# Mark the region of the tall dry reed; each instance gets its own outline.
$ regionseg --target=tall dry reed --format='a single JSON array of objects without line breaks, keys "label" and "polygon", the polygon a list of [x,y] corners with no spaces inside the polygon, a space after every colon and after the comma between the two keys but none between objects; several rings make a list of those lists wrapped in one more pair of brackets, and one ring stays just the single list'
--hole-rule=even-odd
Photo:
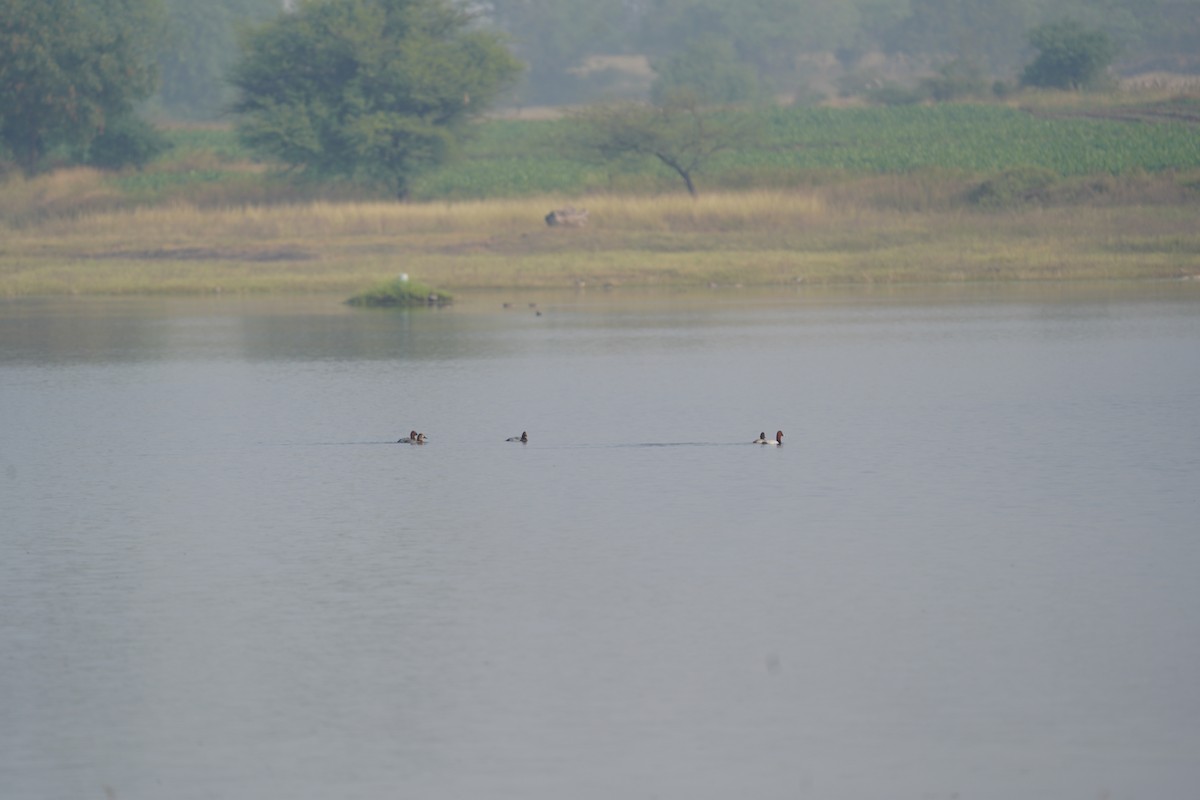
[{"label": "tall dry reed", "polygon": [[794,225],[825,214],[825,203],[816,192],[751,191],[715,193],[693,199],[684,195],[630,196],[599,195],[580,200],[546,197],[438,203],[361,202],[203,208],[185,204],[88,213],[77,217],[48,220],[38,228],[44,234],[82,239],[105,239],[110,232],[119,232],[123,238],[140,241],[189,240],[213,245],[270,240],[322,240],[331,237],[384,237],[410,234],[499,233],[544,227],[543,217],[552,209],[573,206],[589,209],[589,227],[598,230],[648,231],[665,230],[700,231],[757,230]]}]

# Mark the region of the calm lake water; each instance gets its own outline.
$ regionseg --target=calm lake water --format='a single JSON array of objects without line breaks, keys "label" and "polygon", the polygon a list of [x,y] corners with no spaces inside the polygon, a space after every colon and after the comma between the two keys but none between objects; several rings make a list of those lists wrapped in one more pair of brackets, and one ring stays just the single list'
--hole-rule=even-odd
[{"label": "calm lake water", "polygon": [[[41,800],[190,798],[605,800],[610,798],[879,800],[1194,798],[1200,772],[1200,285],[1169,283],[844,292],[473,296],[449,311],[351,311],[334,298],[0,301],[0,796]],[[414,427],[431,439],[423,448],[394,443]],[[783,429],[781,449],[748,442]],[[527,446],[503,441],[528,430]]]}]

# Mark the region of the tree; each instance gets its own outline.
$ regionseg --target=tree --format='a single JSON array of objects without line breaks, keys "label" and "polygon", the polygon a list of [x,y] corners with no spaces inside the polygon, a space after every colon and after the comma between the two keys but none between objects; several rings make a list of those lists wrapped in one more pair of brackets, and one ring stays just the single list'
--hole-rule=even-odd
[{"label": "tree", "polygon": [[1087,29],[1077,22],[1069,19],[1042,25],[1028,33],[1029,42],[1039,51],[1034,61],[1026,66],[1021,78],[1023,85],[1076,90],[1095,83],[1115,58],[1116,48],[1110,37],[1102,31]]},{"label": "tree", "polygon": [[150,95],[157,79],[152,57],[161,31],[161,6],[158,0],[3,0],[0,4],[0,143],[27,174],[38,171],[50,151],[63,147],[75,160],[86,160],[90,146],[110,128],[129,121],[136,103]]},{"label": "tree", "polygon": [[758,135],[756,117],[736,110],[704,107],[693,94],[681,92],[660,105],[650,106],[629,103],[590,108],[575,115],[570,139],[576,148],[609,161],[625,157],[652,157],[676,173],[684,182],[689,193],[696,198],[695,176],[715,155],[734,146],[747,144]]},{"label": "tree", "polygon": [[244,41],[244,55],[233,70],[232,81],[239,94],[234,106],[241,138],[251,148],[317,175],[359,178],[386,184],[399,197],[404,197],[413,174],[447,160],[470,119],[485,110],[491,100],[517,76],[521,67],[495,34],[472,28],[470,16],[443,0],[307,0],[297,10],[252,30]]}]

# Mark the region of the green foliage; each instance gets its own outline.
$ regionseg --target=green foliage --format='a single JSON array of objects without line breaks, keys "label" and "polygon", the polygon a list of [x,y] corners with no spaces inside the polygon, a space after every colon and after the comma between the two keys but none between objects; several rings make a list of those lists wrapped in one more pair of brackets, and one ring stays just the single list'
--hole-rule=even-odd
[{"label": "green foliage", "polygon": [[472,199],[503,196],[521,196],[545,194],[572,194],[588,188],[602,188],[604,177],[587,165],[552,153],[544,154],[529,152],[519,158],[473,158],[468,147],[468,156],[443,169],[421,176],[413,182],[413,196],[421,198],[456,199]]},{"label": "green foliage", "polygon": [[254,30],[245,40],[245,54],[232,75],[240,97],[232,109],[240,116],[238,127],[243,141],[252,149],[320,175],[353,177],[382,183],[398,196],[405,196],[413,175],[446,161],[466,131],[465,123],[485,110],[494,97],[516,77],[520,66],[493,34],[469,28],[470,17],[443,0],[328,0],[303,3],[298,10]]},{"label": "green foliage", "polygon": [[39,170],[50,152],[59,148],[86,155],[92,143],[110,127],[132,114],[135,103],[149,96],[157,80],[152,57],[161,33],[161,6],[158,0],[123,0],[120,4],[103,0],[3,0],[0,4],[0,143],[28,174]]},{"label": "green foliage", "polygon": [[144,120],[131,114],[124,114],[112,121],[99,136],[92,140],[83,160],[90,165],[105,169],[115,169],[127,166],[143,167],[167,148],[167,140],[163,134]]},{"label": "green foliage", "polygon": [[1093,85],[1100,79],[1115,57],[1117,50],[1111,38],[1102,31],[1087,29],[1074,20],[1062,20],[1043,25],[1030,31],[1028,37],[1030,44],[1039,51],[1036,59],[1025,68],[1021,80],[1024,85],[1051,88],[1075,90]]},{"label": "green foliage", "polygon": [[[708,189],[806,186],[889,176],[933,176],[930,180],[949,183],[961,195],[968,185],[1019,167],[1037,167],[1059,177],[1047,202],[1077,196],[1066,191],[1077,181],[1144,175],[1165,186],[1167,175],[1179,175],[1180,185],[1192,185],[1200,168],[1200,145],[1194,124],[1162,121],[1200,115],[1196,103],[1136,104],[1137,122],[1096,118],[1097,109],[1074,117],[1045,117],[1002,106],[955,104],[847,109],[800,108],[723,111],[718,116],[746,116],[758,134],[712,155],[699,172]],[[679,184],[680,176],[651,155],[607,160],[594,150],[581,151],[577,119],[558,120],[490,120],[480,124],[456,161],[412,180],[411,197],[431,201],[548,195],[576,198],[590,192],[667,192]],[[377,199],[387,195],[348,181],[308,180],[304,173],[265,173],[246,162],[250,156],[232,131],[207,129],[166,130],[170,149],[142,171],[102,179],[128,203],[169,203],[179,201],[208,206],[307,202],[317,200]]]},{"label": "green foliage", "polygon": [[1135,169],[1151,171],[1200,167],[1200,151],[1194,126],[1171,123],[1134,125],[1126,122],[1087,118],[1045,119],[1016,109],[989,105],[945,104],[930,106],[858,109],[782,109],[765,112],[770,121],[768,146],[737,154],[739,162],[775,170],[843,170],[865,173],[898,173],[938,167],[987,174],[1022,165],[1039,166],[1061,175],[1116,174]]},{"label": "green foliage", "polygon": [[253,155],[240,141],[235,131],[228,127],[198,127],[172,128],[164,133],[172,158],[186,158],[194,154],[224,162],[242,161],[251,160]]},{"label": "green foliage", "polygon": [[453,297],[446,292],[435,290],[424,284],[410,281],[405,277],[398,277],[379,284],[348,299],[346,303],[353,306],[368,307],[407,307],[440,306],[452,303]]},{"label": "green foliage", "polygon": [[670,55],[654,66],[658,76],[651,87],[651,100],[657,104],[663,104],[672,96],[682,92],[692,93],[701,103],[713,105],[726,105],[753,101],[759,96],[758,77],[754,68],[739,62],[731,43],[713,37],[704,37],[694,41],[683,49]]},{"label": "green foliage", "polygon": [[[786,186],[858,175],[890,175],[932,170],[984,177],[1022,166],[1040,167],[1062,177],[1200,169],[1200,145],[1195,126],[1177,122],[1135,123],[1091,117],[1048,118],[997,105],[941,104],[849,109],[823,108],[770,109],[720,114],[751,117],[748,126],[758,134],[712,155],[701,171],[704,184],[714,188],[733,186]],[[413,183],[413,195],[425,199],[575,193],[613,189],[664,190],[680,177],[652,157],[632,156],[611,161],[595,149],[581,149],[597,131],[579,130],[581,119],[557,121],[494,120],[481,125],[478,138],[467,145],[460,160]],[[1186,110],[1174,103],[1163,110],[1177,116]],[[574,144],[574,148],[556,146],[558,140]]]}]

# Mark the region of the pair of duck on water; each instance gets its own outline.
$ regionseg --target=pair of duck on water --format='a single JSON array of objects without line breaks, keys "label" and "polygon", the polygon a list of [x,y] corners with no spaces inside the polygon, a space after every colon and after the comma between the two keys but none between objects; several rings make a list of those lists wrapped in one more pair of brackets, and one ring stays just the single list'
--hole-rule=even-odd
[{"label": "pair of duck on water", "polygon": [[[409,433],[409,436],[398,439],[397,443],[422,444],[426,444],[426,435],[423,433],[419,433],[414,430]],[[528,443],[528,439],[527,432],[522,432],[521,436],[517,437],[510,437],[505,441],[512,442]]]},{"label": "pair of duck on water", "polygon": [[[422,444],[426,443],[426,437],[424,433],[419,433],[415,431],[410,431],[409,436],[399,439],[397,443]],[[774,440],[765,438],[765,432],[760,432],[760,436],[752,443],[766,445],[782,445],[783,431],[778,431]],[[520,437],[511,437],[505,440],[508,442],[515,442],[528,443],[528,433],[523,431]]]}]

